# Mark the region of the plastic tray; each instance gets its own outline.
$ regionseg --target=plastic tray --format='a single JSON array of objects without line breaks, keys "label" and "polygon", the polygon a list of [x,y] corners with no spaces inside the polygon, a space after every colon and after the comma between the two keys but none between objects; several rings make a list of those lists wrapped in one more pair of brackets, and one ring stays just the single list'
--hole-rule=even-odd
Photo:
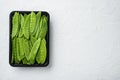
[{"label": "plastic tray", "polygon": [[[41,11],[42,13],[42,15],[46,15],[48,18],[48,23],[47,21],[48,25],[48,29],[46,37],[46,43],[47,53],[46,60],[44,64],[37,64],[35,61],[35,64],[30,65],[19,63],[21,64],[13,64],[11,63],[12,55],[12,43],[11,39],[12,27],[12,16],[13,16],[15,12],[18,12],[22,14],[26,13],[27,14],[31,13],[32,11],[13,11],[10,13],[9,20],[9,64],[14,67],[46,67],[49,63],[49,26],[50,18],[49,13],[45,11]],[[39,11],[33,11],[33,12],[37,13]]]}]

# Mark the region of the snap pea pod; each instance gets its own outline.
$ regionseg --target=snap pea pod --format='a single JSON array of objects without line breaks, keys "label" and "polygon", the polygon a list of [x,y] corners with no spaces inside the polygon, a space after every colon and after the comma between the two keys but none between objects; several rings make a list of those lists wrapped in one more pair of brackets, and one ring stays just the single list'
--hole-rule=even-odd
[{"label": "snap pea pod", "polygon": [[17,32],[16,37],[19,37],[20,33],[21,23],[20,25],[21,20],[20,13],[18,16],[18,28]]},{"label": "snap pea pod", "polygon": [[40,10],[36,15],[36,24],[34,30],[33,35],[34,37],[40,24],[41,14]]},{"label": "snap pea pod", "polygon": [[33,46],[34,43],[37,39],[35,37],[31,36],[30,40]]},{"label": "snap pea pod", "polygon": [[37,29],[36,35],[35,36],[37,40],[39,38],[39,34],[43,23],[43,17],[41,17],[40,22],[38,23],[40,23]]},{"label": "snap pea pod", "polygon": [[18,28],[17,37],[20,37],[21,31],[21,24],[20,23],[21,19],[19,14],[19,19]]},{"label": "snap pea pod", "polygon": [[43,20],[42,26],[40,32],[39,37],[44,38],[45,38],[47,31],[47,18],[44,14],[42,17],[42,22]]},{"label": "snap pea pod", "polygon": [[31,34],[34,30],[36,22],[36,16],[34,12],[31,12],[30,17],[30,32]]},{"label": "snap pea pod", "polygon": [[13,64],[15,60],[16,47],[15,43],[16,45],[16,39],[15,37],[12,41],[12,58],[11,63]]},{"label": "snap pea pod", "polygon": [[19,37],[22,37],[23,36],[23,32],[24,22],[24,17],[21,13],[20,16],[20,28]]},{"label": "snap pea pod", "polygon": [[27,59],[29,61],[30,61],[31,64],[34,64],[36,55],[39,47],[40,45],[40,43],[41,39],[39,37],[38,41],[37,39],[35,43],[34,43],[30,53]]},{"label": "snap pea pod", "polygon": [[29,39],[29,32],[30,20],[30,15],[27,15],[26,19],[25,17],[25,22],[23,28],[23,33],[26,39]]},{"label": "snap pea pod", "polygon": [[[27,43],[26,44],[28,45],[24,47],[27,48],[25,49],[29,48],[29,51],[27,53],[27,49],[26,51],[26,55],[23,59],[23,61],[22,59],[23,64],[29,64],[31,63],[27,60],[27,56],[28,56],[30,51],[32,47],[31,41],[29,39]],[[27,47],[28,46],[29,44],[29,47]],[[24,41],[26,41],[25,39]]]},{"label": "snap pea pod", "polygon": [[44,39],[42,39],[39,51],[38,52],[36,58],[37,63],[40,64],[44,64],[46,59],[47,52],[46,47],[46,40]]},{"label": "snap pea pod", "polygon": [[13,38],[17,35],[19,24],[19,20],[18,22],[19,17],[19,13],[17,12],[15,12],[13,17],[12,18],[12,38]]},{"label": "snap pea pod", "polygon": [[15,63],[18,64],[20,63],[20,56],[19,53],[20,55],[19,46],[19,40],[20,39],[16,38],[16,48],[15,59]]},{"label": "snap pea pod", "polygon": [[[30,41],[31,40],[27,40],[26,44],[27,46],[24,46],[26,50],[26,54],[22,61],[24,65],[25,64],[29,64],[28,65],[31,63],[27,60],[27,58],[29,55],[32,45]],[[28,45],[30,47],[27,47]],[[24,41],[26,41],[25,39]],[[28,52],[28,50],[29,50],[29,51]]]},{"label": "snap pea pod", "polygon": [[29,55],[30,50],[29,47],[29,40],[25,39],[23,40],[24,46],[23,45],[25,52],[25,57],[27,58]]},{"label": "snap pea pod", "polygon": [[23,42],[24,38],[19,38],[19,44],[20,56],[21,61],[24,57],[25,52],[24,47],[24,46]]}]

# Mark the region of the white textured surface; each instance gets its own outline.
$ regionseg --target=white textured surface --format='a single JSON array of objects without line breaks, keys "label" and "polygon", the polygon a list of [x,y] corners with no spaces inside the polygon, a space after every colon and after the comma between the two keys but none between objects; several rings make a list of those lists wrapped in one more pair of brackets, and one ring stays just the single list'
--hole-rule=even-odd
[{"label": "white textured surface", "polygon": [[[0,0],[0,80],[53,80],[120,80],[120,0]],[[49,12],[50,13],[51,21],[50,27],[51,32],[50,59],[50,64],[48,67],[44,68],[39,67],[27,68],[11,67],[8,62],[9,54],[9,13],[14,10],[44,10]]]}]

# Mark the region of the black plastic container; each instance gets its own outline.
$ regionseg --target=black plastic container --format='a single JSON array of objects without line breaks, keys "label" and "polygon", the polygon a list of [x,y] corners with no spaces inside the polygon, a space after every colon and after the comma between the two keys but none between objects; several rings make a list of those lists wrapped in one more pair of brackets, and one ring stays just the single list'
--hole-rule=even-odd
[{"label": "black plastic container", "polygon": [[[12,55],[12,43],[11,39],[12,27],[12,16],[13,16],[15,12],[18,12],[22,14],[26,13],[27,14],[31,13],[32,11],[13,11],[10,13],[9,20],[9,64],[14,67],[44,67],[48,66],[49,62],[49,27],[50,23],[49,25],[50,22],[50,18],[49,13],[45,11],[41,11],[42,13],[42,15],[46,15],[48,18],[48,23],[47,21],[48,27],[46,38],[46,43],[47,53],[46,60],[44,64],[37,64],[35,61],[35,64],[30,65],[19,63],[21,64],[13,64],[11,63]],[[39,11],[33,11],[33,12],[37,13]]]}]

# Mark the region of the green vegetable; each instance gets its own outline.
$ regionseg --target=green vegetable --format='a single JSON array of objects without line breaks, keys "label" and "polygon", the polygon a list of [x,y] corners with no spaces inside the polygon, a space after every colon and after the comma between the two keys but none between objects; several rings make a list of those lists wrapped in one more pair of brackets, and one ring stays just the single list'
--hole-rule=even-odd
[{"label": "green vegetable", "polygon": [[26,39],[29,39],[29,32],[30,20],[30,15],[27,15],[26,19],[25,17],[25,22],[23,28],[23,33]]},{"label": "green vegetable", "polygon": [[27,39],[24,39],[23,41],[24,47],[23,45],[25,53],[25,56],[27,59],[30,53],[29,42]]},{"label": "green vegetable", "polygon": [[36,23],[36,16],[34,12],[31,12],[30,17],[30,32],[32,33],[34,30]]},{"label": "green vegetable", "polygon": [[17,35],[19,24],[18,20],[19,18],[19,13],[17,12],[16,11],[12,19],[12,38],[13,38]]},{"label": "green vegetable", "polygon": [[31,37],[30,39],[32,44],[33,45],[36,40],[36,38],[32,36]]},{"label": "green vegetable", "polygon": [[30,40],[24,39],[24,43],[23,41],[24,45],[25,55],[22,61],[24,65],[25,64],[30,64],[30,63],[27,59],[30,53],[31,48],[32,46]]},{"label": "green vegetable", "polygon": [[36,35],[35,36],[37,40],[39,37],[41,26],[42,28],[43,20],[41,16],[40,24],[38,28],[37,29]]},{"label": "green vegetable", "polygon": [[20,59],[21,61],[24,57],[25,53],[23,40],[25,39],[23,38],[19,38],[19,45],[20,55]]},{"label": "green vegetable", "polygon": [[36,33],[38,28],[39,28],[41,16],[41,12],[38,12],[36,16],[36,23],[33,34],[35,36]]},{"label": "green vegetable", "polygon": [[39,37],[44,38],[45,38],[47,31],[47,18],[44,14],[42,17],[42,22],[43,20],[42,26],[40,32]]},{"label": "green vegetable", "polygon": [[15,59],[15,63],[18,64],[19,64],[21,59],[20,60],[20,56],[19,53],[20,55],[19,46],[19,40],[20,39],[16,38],[16,48]]},{"label": "green vegetable", "polygon": [[44,64],[46,59],[47,52],[46,47],[46,40],[44,39],[42,39],[40,47],[38,53],[36,57],[36,60],[38,64]]},{"label": "green vegetable", "polygon": [[21,18],[20,23],[20,28],[19,37],[22,37],[23,36],[23,32],[24,22],[24,17],[21,13],[20,15],[20,20]]},{"label": "green vegetable", "polygon": [[16,45],[16,39],[15,37],[12,41],[12,58],[11,63],[14,63],[15,59],[16,47],[15,43]]},{"label": "green vegetable", "polygon": [[34,64],[36,55],[39,47],[40,45],[41,38],[40,40],[40,38],[37,40],[36,41],[34,44],[28,57],[27,60],[30,61],[31,64]]}]

